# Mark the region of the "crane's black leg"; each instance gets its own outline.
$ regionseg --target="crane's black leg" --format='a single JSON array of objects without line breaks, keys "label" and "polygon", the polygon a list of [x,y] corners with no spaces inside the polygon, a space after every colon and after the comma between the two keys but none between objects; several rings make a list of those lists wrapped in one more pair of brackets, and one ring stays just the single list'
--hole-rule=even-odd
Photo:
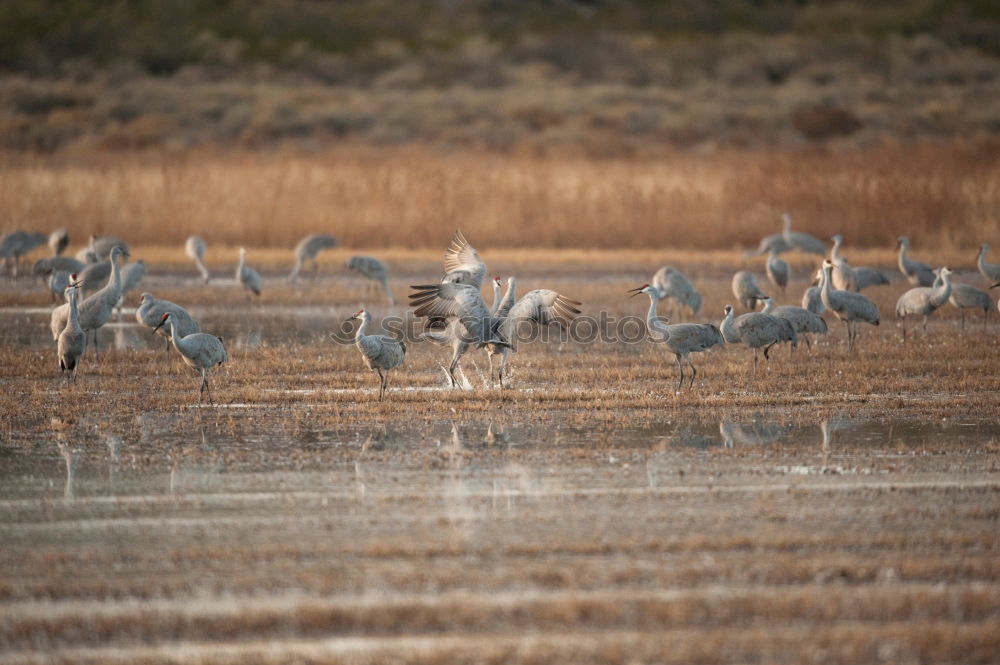
[{"label": "crane's black leg", "polygon": [[380,380],[379,401],[381,402],[383,398],[384,389],[385,383],[385,377],[381,369],[377,370]]},{"label": "crane's black leg", "polygon": [[692,375],[689,384],[689,388],[693,388],[694,383],[697,372],[696,368],[688,357],[687,361],[692,371]]},{"label": "crane's black leg", "polygon": [[675,354],[677,362],[679,373],[679,378],[678,391],[683,387],[684,376],[683,369],[683,365],[681,359],[681,354]]}]

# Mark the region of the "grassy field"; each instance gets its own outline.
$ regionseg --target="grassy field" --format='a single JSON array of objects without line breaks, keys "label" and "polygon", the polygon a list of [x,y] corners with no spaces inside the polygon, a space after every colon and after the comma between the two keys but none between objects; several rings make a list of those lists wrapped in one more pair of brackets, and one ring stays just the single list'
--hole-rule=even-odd
[{"label": "grassy field", "polygon": [[623,248],[707,250],[755,246],[761,236],[780,231],[780,213],[791,212],[796,227],[825,239],[839,231],[850,248],[892,248],[898,235],[910,235],[915,251],[933,248],[968,249],[986,241],[1000,246],[1000,175],[994,143],[982,143],[873,148],[865,151],[726,151],[705,155],[678,153],[668,158],[627,160],[392,149],[347,149],[318,155],[246,153],[224,155],[152,153],[114,158],[97,154],[84,159],[11,157],[0,171],[0,205],[5,211],[2,230],[70,228],[76,245],[86,244],[89,234],[115,234],[137,245],[181,245],[189,233],[201,234],[210,246],[291,247],[305,234],[320,231],[335,234],[344,246],[358,248],[443,247],[456,227],[464,229],[482,248]]}]

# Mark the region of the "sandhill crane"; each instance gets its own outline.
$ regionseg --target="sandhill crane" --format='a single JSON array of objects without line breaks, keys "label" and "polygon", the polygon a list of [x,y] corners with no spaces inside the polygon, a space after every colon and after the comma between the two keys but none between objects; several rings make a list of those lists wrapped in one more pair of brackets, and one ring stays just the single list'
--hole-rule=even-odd
[{"label": "sandhill crane", "polygon": [[489,343],[510,346],[498,331],[500,320],[493,317],[482,298],[478,287],[469,284],[451,283],[411,286],[414,292],[410,296],[411,306],[415,307],[415,316],[434,318],[441,320],[452,319],[444,330],[423,332],[422,338],[441,344],[451,344],[453,353],[448,372],[453,387],[458,386],[454,373],[462,356],[472,343],[482,347]]},{"label": "sandhill crane", "polygon": [[388,285],[389,268],[387,264],[377,258],[369,256],[356,255],[351,257],[346,264],[347,269],[358,273],[366,277],[381,286],[389,300],[390,305],[395,305],[395,299]]},{"label": "sandhill crane", "polygon": [[171,335],[170,330],[159,327],[164,313],[170,313],[172,322],[181,338],[201,331],[198,323],[185,308],[165,299],[157,299],[150,293],[146,292],[141,295],[139,306],[136,310],[135,315],[138,324],[156,330],[166,341],[166,347],[169,351]]},{"label": "sandhill crane", "polygon": [[66,295],[68,299],[68,315],[65,327],[60,333],[57,340],[57,354],[60,370],[71,372],[70,378],[75,379],[79,360],[86,348],[86,335],[80,324],[77,300],[79,287],[72,278],[66,289]]},{"label": "sandhill crane", "polygon": [[[896,315],[901,318],[911,315],[923,315],[923,329],[925,333],[928,316],[948,302],[952,292],[952,285],[950,277],[952,271],[946,267],[942,267],[939,272],[941,280],[939,287],[919,287],[913,288],[902,294],[897,301],[896,308]],[[904,324],[904,340],[906,331]]]},{"label": "sandhill crane", "polygon": [[912,259],[908,257],[909,247],[909,239],[905,236],[900,236],[897,242],[898,254],[898,265],[900,270],[910,283],[915,286],[922,287],[930,287],[935,280],[935,276],[931,266],[923,262]]},{"label": "sandhill crane", "polygon": [[192,235],[187,238],[185,245],[185,254],[194,262],[203,282],[207,284],[210,280],[210,273],[203,261],[206,250],[206,245],[204,240],[200,236]]},{"label": "sandhill crane", "polygon": [[763,347],[765,359],[769,359],[769,349],[777,343],[787,341],[797,346],[797,336],[791,323],[787,320],[759,312],[753,312],[741,315],[734,320],[732,305],[725,305],[725,316],[719,327],[725,342],[732,344],[742,343],[754,350],[753,375],[755,379],[758,360],[758,349]]},{"label": "sandhill crane", "polygon": [[201,370],[202,380],[199,392],[199,402],[203,394],[207,389],[210,403],[214,401],[212,397],[207,374],[209,369],[221,365],[229,359],[222,338],[205,333],[194,333],[181,337],[173,320],[175,315],[166,311],[162,316],[160,322],[154,330],[154,334],[164,325],[169,326],[171,340],[175,348],[181,355],[185,363],[196,370]]},{"label": "sandhill crane", "polygon": [[[983,324],[986,329],[990,311],[996,311],[996,306],[988,293],[970,285],[962,283],[952,282],[952,291],[948,302],[961,311],[961,328],[964,330],[966,308],[983,310],[984,314]],[[939,277],[935,282],[935,286],[939,286],[941,281]]]},{"label": "sandhill crane", "polygon": [[130,255],[130,250],[129,245],[117,237],[113,236],[99,236],[91,235],[89,248],[94,254],[98,261],[109,259],[112,247],[119,246],[125,255]]},{"label": "sandhill crane", "polygon": [[327,234],[310,234],[301,239],[294,249],[295,265],[289,276],[290,281],[295,282],[306,262],[312,261],[314,277],[318,270],[317,255],[323,250],[336,247],[340,244],[335,237]]},{"label": "sandhill crane", "polygon": [[849,350],[853,351],[857,334],[856,323],[860,321],[879,326],[880,316],[878,308],[872,301],[862,294],[848,291],[831,289],[831,275],[833,267],[833,262],[828,259],[823,262],[823,273],[820,286],[822,302],[825,308],[829,310],[840,320],[844,322],[847,330]]},{"label": "sandhill crane", "polygon": [[239,251],[240,253],[240,259],[236,271],[236,279],[246,290],[258,296],[261,296],[261,278],[258,272],[246,265],[246,250],[242,246]]},{"label": "sandhill crane", "polygon": [[51,232],[48,238],[48,245],[52,251],[52,256],[58,256],[62,254],[68,246],[70,241],[69,231],[65,228],[58,228]]},{"label": "sandhill crane", "polygon": [[[503,302],[503,299],[501,295],[501,282],[500,278],[496,277],[492,280],[493,296],[493,302],[490,308],[490,313],[495,316],[501,307]],[[512,306],[513,302],[509,305]]]},{"label": "sandhill crane", "polygon": [[[87,332],[94,331],[93,337],[96,354],[98,351],[97,330],[110,320],[114,309],[121,297],[122,281],[119,263],[120,258],[127,255],[120,247],[114,247],[111,253],[111,273],[108,282],[104,287],[80,302],[79,307],[79,315],[81,327]],[[51,316],[50,327],[54,340],[58,339],[68,317],[68,303],[54,309]],[[75,281],[79,284],[83,280],[79,278]]]},{"label": "sandhill crane", "polygon": [[355,334],[355,343],[367,368],[378,373],[380,380],[379,401],[382,401],[387,388],[387,379],[389,371],[403,364],[406,352],[406,347],[404,342],[385,335],[366,335],[366,330],[371,320],[371,315],[367,310],[361,309],[345,321],[360,319],[361,323]]},{"label": "sandhill crane", "polygon": [[830,251],[830,259],[833,263],[834,267],[832,273],[832,287],[837,290],[854,291],[858,291],[854,270],[852,268],[845,258],[840,254],[840,250],[843,244],[843,236],[839,233],[834,235],[831,239],[834,243]]},{"label": "sandhill crane", "polygon": [[84,247],[77,251],[74,258],[82,263],[86,265],[99,262],[99,259],[88,244],[88,246]]},{"label": "sandhill crane", "polygon": [[986,256],[989,250],[989,245],[984,243],[980,247],[977,257],[977,265],[980,272],[990,284],[1000,282],[1000,264],[987,263]]},{"label": "sandhill crane", "polygon": [[856,290],[859,292],[870,286],[876,286],[890,284],[890,277],[883,271],[873,267],[865,266],[853,267]]},{"label": "sandhill crane", "polygon": [[797,335],[804,338],[809,348],[811,348],[809,334],[824,334],[828,333],[828,327],[824,319],[817,314],[805,308],[791,305],[775,306],[772,298],[767,298],[764,303],[763,313],[782,318],[790,322]]},{"label": "sandhill crane", "polygon": [[49,275],[52,271],[57,270],[69,273],[81,273],[86,265],[73,257],[63,256],[51,256],[38,259],[33,265],[32,270],[32,274],[45,277]]},{"label": "sandhill crane", "polygon": [[490,374],[492,379],[494,354],[500,356],[497,374],[501,388],[503,384],[503,378],[510,351],[516,351],[517,332],[524,323],[531,322],[544,326],[554,322],[563,328],[567,328],[581,311],[577,308],[581,303],[548,289],[534,290],[527,293],[515,303],[516,281],[515,277],[509,277],[507,292],[492,314],[500,321],[499,334],[511,344],[486,344],[490,365]]},{"label": "sandhill crane", "polygon": [[2,260],[0,264],[0,273],[6,268],[10,259],[14,259],[12,274],[15,278],[18,274],[21,257],[25,256],[38,247],[44,245],[47,241],[47,236],[42,233],[17,230],[0,236],[0,256]]},{"label": "sandhill crane", "polygon": [[821,256],[825,255],[827,250],[825,244],[813,235],[803,232],[791,231],[792,218],[788,212],[782,214],[783,230],[783,236],[789,247],[807,253],[817,254]]},{"label": "sandhill crane", "polygon": [[762,300],[767,297],[760,289],[753,273],[745,270],[736,273],[732,280],[732,290],[734,295],[743,307],[747,310],[753,310],[757,300]]},{"label": "sandhill crane", "polygon": [[809,286],[803,294],[802,303],[802,308],[814,314],[820,314],[826,310],[822,302],[820,288],[817,286]]},{"label": "sandhill crane", "polygon": [[651,284],[656,290],[660,299],[672,299],[688,307],[691,311],[692,316],[697,316],[702,306],[702,296],[695,288],[689,279],[679,271],[670,266],[663,266],[654,274]]},{"label": "sandhill crane", "polygon": [[776,251],[772,249],[769,254],[765,267],[767,277],[772,284],[783,292],[788,284],[790,271],[789,264],[778,256]]},{"label": "sandhill crane", "polygon": [[725,346],[721,331],[713,324],[703,324],[685,323],[672,325],[659,319],[656,312],[659,295],[658,289],[647,284],[629,291],[633,297],[643,292],[650,297],[650,305],[647,315],[647,329],[653,341],[665,343],[675,356],[679,372],[678,390],[683,387],[684,376],[682,358],[692,370],[689,387],[693,386],[697,371],[690,359],[690,354],[696,352],[704,352],[716,345]]}]

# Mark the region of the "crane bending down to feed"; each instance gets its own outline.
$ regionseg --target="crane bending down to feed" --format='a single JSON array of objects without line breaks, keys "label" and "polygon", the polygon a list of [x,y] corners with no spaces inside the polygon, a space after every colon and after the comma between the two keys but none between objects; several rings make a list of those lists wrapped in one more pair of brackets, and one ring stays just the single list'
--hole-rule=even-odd
[{"label": "crane bending down to feed", "polygon": [[849,350],[853,351],[857,335],[856,322],[862,321],[875,326],[879,326],[880,316],[878,308],[870,299],[859,293],[832,289],[830,284],[833,262],[828,259],[823,262],[823,271],[820,288],[822,302],[825,308],[829,310],[840,320],[844,322],[847,329]]},{"label": "crane bending down to feed", "polygon": [[166,340],[166,351],[170,351],[171,335],[170,330],[160,327],[164,313],[170,313],[173,326],[182,338],[201,331],[198,323],[185,308],[170,301],[156,298],[149,292],[141,294],[140,304],[135,313],[136,320],[141,325],[153,329]]},{"label": "crane bending down to feed", "polygon": [[185,243],[185,253],[194,263],[200,274],[201,278],[204,283],[208,283],[210,279],[210,274],[203,261],[206,250],[206,242],[199,236],[193,235],[188,237]]},{"label": "crane bending down to feed", "polygon": [[[943,267],[937,272],[940,276],[940,282],[939,286],[919,287],[913,288],[902,294],[897,301],[896,308],[896,315],[901,318],[911,315],[923,315],[923,323],[922,328],[925,333],[928,318],[931,314],[948,302],[952,294],[952,285],[950,277],[952,272],[948,267]],[[905,340],[906,334],[906,329],[904,324],[903,332]]]},{"label": "crane bending down to feed", "polygon": [[171,340],[175,348],[181,355],[187,365],[201,372],[202,380],[199,392],[199,402],[203,398],[203,393],[207,390],[210,402],[214,402],[210,388],[207,374],[209,369],[221,365],[229,359],[222,338],[205,333],[193,333],[182,337],[174,324],[174,314],[167,312],[162,315],[161,321],[153,331],[154,335],[163,325],[169,326]]},{"label": "crane bending down to feed", "polygon": [[346,322],[360,319],[361,323],[355,334],[355,342],[368,369],[377,372],[380,378],[379,401],[382,401],[387,388],[388,372],[404,363],[406,347],[404,342],[385,335],[366,335],[366,330],[371,320],[371,314],[366,310],[360,310],[346,320]]},{"label": "crane bending down to feed", "polygon": [[630,291],[632,297],[644,293],[650,297],[650,305],[647,315],[647,330],[654,341],[665,343],[675,356],[679,372],[678,390],[683,387],[684,376],[682,359],[686,361],[692,372],[688,387],[692,387],[698,372],[690,359],[690,353],[704,352],[716,345],[724,346],[724,340],[721,331],[713,324],[703,324],[685,323],[672,325],[659,319],[656,312],[659,296],[658,289],[646,284]]},{"label": "crane bending down to feed", "polygon": [[60,371],[71,371],[70,378],[75,380],[79,361],[86,348],[86,335],[79,322],[79,316],[77,303],[79,286],[76,281],[76,275],[72,274],[66,290],[69,310],[67,321],[57,340],[57,352]]},{"label": "crane bending down to feed", "polygon": [[789,264],[778,256],[777,252],[773,249],[771,249],[765,266],[767,277],[772,284],[783,292],[788,284],[790,272]]},{"label": "crane bending down to feed", "polygon": [[828,333],[828,327],[824,319],[817,314],[805,308],[791,305],[775,306],[772,298],[767,298],[764,302],[762,313],[785,319],[790,322],[797,336],[802,336],[807,343],[807,347],[811,348],[809,334],[824,334]]},{"label": "crane bending down to feed", "polygon": [[370,280],[369,285],[376,283],[380,284],[388,299],[390,305],[395,305],[396,301],[388,285],[389,268],[387,264],[377,258],[369,256],[356,255],[351,257],[346,264],[347,269],[358,273],[366,277]]},{"label": "crane bending down to feed", "polygon": [[523,323],[532,322],[544,326],[554,322],[564,329],[568,327],[580,312],[577,308],[581,303],[548,289],[534,290],[527,293],[515,303],[516,291],[516,278],[509,277],[507,292],[493,312],[493,316],[499,321],[499,333],[510,344],[499,344],[489,343],[485,345],[489,358],[491,379],[493,374],[493,355],[500,355],[497,376],[500,386],[503,387],[503,379],[509,355],[512,351],[516,351],[516,339],[519,328]]},{"label": "crane bending down to feed", "polygon": [[744,270],[736,273],[732,280],[732,290],[734,295],[743,307],[749,311],[755,309],[755,301],[762,300],[767,297],[761,290],[758,285],[755,276],[749,271]]},{"label": "crane bending down to feed", "polygon": [[909,240],[907,236],[900,236],[897,241],[898,255],[898,265],[901,272],[912,285],[919,287],[931,287],[935,279],[935,275],[931,266],[923,262],[909,258]]},{"label": "crane bending down to feed", "polygon": [[304,237],[294,248],[294,254],[296,262],[289,276],[290,281],[295,282],[307,261],[312,261],[314,277],[318,270],[317,255],[323,250],[336,247],[340,244],[335,237],[327,234],[312,234]]},{"label": "crane bending down to feed", "polygon": [[654,274],[651,285],[657,291],[659,299],[670,299],[678,302],[688,307],[691,311],[692,316],[697,316],[702,306],[702,296],[695,288],[690,280],[679,271],[670,266],[663,266]]},{"label": "crane bending down to feed", "polygon": [[257,296],[261,296],[261,278],[258,272],[246,265],[246,248],[240,247],[240,260],[236,270],[236,279],[245,289]]},{"label": "crane bending down to feed", "polygon": [[760,312],[752,312],[742,315],[734,320],[732,305],[725,305],[725,316],[719,327],[725,342],[732,344],[742,343],[753,349],[754,355],[752,375],[755,379],[758,360],[758,349],[764,347],[764,358],[769,361],[769,350],[776,344],[782,342],[791,342],[793,346],[797,345],[797,336],[791,323],[785,319]]},{"label": "crane bending down to feed", "polygon": [[[814,314],[820,314],[826,310],[822,302],[820,288],[817,286],[810,286],[804,291],[802,299],[802,308]],[[821,281],[822,279],[822,268],[819,275]]]}]

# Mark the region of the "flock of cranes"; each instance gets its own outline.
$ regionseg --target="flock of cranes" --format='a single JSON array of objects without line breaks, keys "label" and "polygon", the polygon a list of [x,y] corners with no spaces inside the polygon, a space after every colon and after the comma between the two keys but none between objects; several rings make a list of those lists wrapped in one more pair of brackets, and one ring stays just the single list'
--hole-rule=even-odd
[{"label": "flock of cranes", "polygon": [[[646,320],[648,338],[665,346],[675,357],[678,369],[678,389],[684,388],[685,363],[690,370],[689,386],[693,386],[698,372],[690,356],[720,346],[742,344],[753,351],[752,374],[755,378],[761,349],[766,360],[775,344],[790,343],[793,351],[801,338],[811,347],[810,336],[826,334],[829,328],[821,313],[828,311],[845,325],[848,349],[854,352],[858,336],[857,323],[880,325],[880,311],[861,290],[890,282],[890,276],[878,268],[851,265],[842,254],[844,238],[834,234],[828,257],[825,243],[808,234],[791,230],[791,218],[785,214],[782,233],[766,236],[749,256],[766,254],[765,273],[770,284],[783,293],[790,282],[791,268],[780,254],[793,251],[823,255],[816,282],[802,295],[802,306],[775,304],[750,270],[739,270],[732,279],[732,294],[746,312],[737,316],[733,305],[726,305],[719,325],[708,323],[673,323],[657,315],[657,305],[662,299],[677,317],[681,307],[698,317],[704,299],[688,277],[669,265],[655,272],[650,282],[627,292],[650,297]],[[475,248],[457,230],[444,256],[444,276],[437,282],[412,286],[409,302],[415,316],[426,320],[421,339],[451,348],[451,357],[446,370],[452,387],[460,384],[456,376],[463,356],[473,348],[488,352],[490,378],[503,387],[511,352],[515,353],[522,326],[572,325],[583,304],[551,289],[536,289],[517,298],[517,278],[492,279],[493,300],[488,305],[481,294],[488,270]],[[53,254],[37,261],[31,271],[46,278],[51,292],[63,295],[66,301],[51,311],[50,326],[60,369],[73,378],[91,339],[97,355],[97,330],[110,321],[126,294],[138,286],[146,272],[142,261],[121,265],[130,255],[128,244],[115,237],[94,237],[74,258],[62,255],[69,245],[69,233],[63,228],[48,234],[15,231],[0,238],[0,258],[15,276],[22,258],[47,242]],[[949,267],[935,268],[910,256],[909,240],[904,235],[897,243],[899,270],[912,287],[900,296],[894,309],[897,317],[922,316],[925,331],[928,317],[948,302],[962,311],[962,328],[967,308],[983,309],[985,319],[997,306],[987,291],[953,281]],[[201,373],[199,400],[206,391],[212,400],[208,371],[229,360],[222,338],[202,332],[198,323],[182,305],[143,292],[134,315],[138,323],[165,338],[167,352],[172,345],[188,365]],[[405,342],[386,335],[368,334],[372,314],[363,308],[347,319],[361,321],[353,337],[366,368],[379,376],[379,401],[386,395],[389,372],[403,365],[407,350]],[[294,249],[295,264],[288,278],[294,283],[310,261],[315,274],[319,252],[339,245],[334,237],[324,234],[307,235]],[[381,287],[390,306],[396,303],[388,282],[389,267],[376,257],[352,256],[345,267],[367,277],[374,288]],[[246,250],[241,247],[235,281],[251,295],[261,295],[261,275],[246,263]],[[184,249],[206,284],[212,277],[204,262],[206,244],[199,236],[189,237]],[[994,286],[1000,286],[1000,265],[987,262],[988,246],[983,244],[976,257],[977,269]]]}]

